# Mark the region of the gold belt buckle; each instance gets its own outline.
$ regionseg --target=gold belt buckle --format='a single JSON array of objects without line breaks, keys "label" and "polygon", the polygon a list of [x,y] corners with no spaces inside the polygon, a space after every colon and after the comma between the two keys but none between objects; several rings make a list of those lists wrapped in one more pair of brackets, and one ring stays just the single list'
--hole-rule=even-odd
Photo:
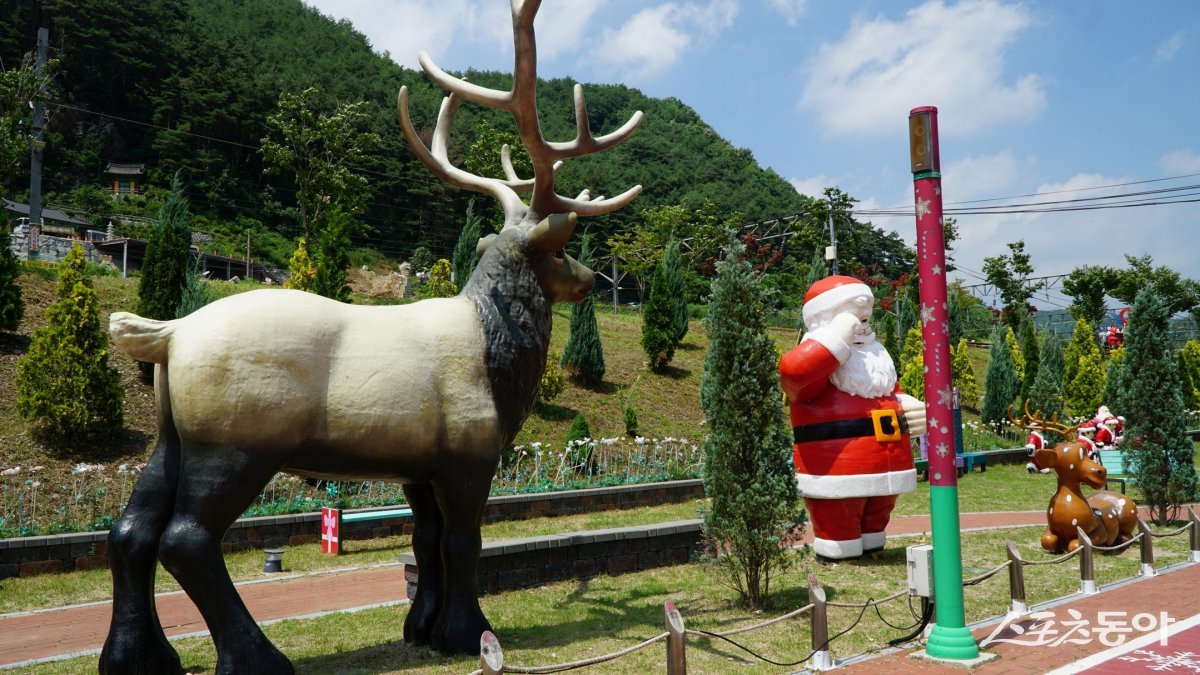
[{"label": "gold belt buckle", "polygon": [[[902,440],[902,435],[896,410],[885,408],[870,411],[875,436],[876,440],[883,442],[895,442]],[[885,431],[883,425],[883,419],[890,419],[892,432]]]}]

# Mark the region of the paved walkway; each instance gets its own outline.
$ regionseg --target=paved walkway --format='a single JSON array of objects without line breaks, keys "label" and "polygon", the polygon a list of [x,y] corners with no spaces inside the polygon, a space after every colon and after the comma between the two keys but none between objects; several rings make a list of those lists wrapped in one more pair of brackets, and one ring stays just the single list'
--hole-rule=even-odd
[{"label": "paved walkway", "polygon": [[[279,578],[239,584],[239,591],[252,615],[262,623],[406,601],[406,584],[399,564]],[[111,618],[111,603],[104,602],[0,616],[0,668],[16,664],[98,652],[103,643]],[[1200,566],[1191,567],[1106,591],[1098,595],[1073,598],[1051,610],[1057,622],[1075,618],[1072,609],[1095,624],[1099,613],[1133,607],[1153,608],[1179,622],[1199,612]],[[995,637],[1009,640],[987,648],[1002,657],[978,670],[982,673],[1042,673],[1108,649],[1095,638],[1084,645],[1034,646],[1019,643],[1030,639],[1009,629]],[[168,636],[206,635],[205,625],[191,601],[181,592],[157,595],[157,609]],[[961,673],[963,669],[920,661],[899,652],[848,665],[844,670],[849,673],[908,672],[934,672]],[[1028,526],[1045,523],[1043,511],[960,514],[962,530]],[[888,528],[890,536],[929,533],[930,525],[927,515],[896,518]],[[994,624],[975,631],[981,641],[997,628]],[[1200,645],[1200,629],[1180,633]],[[1130,632],[1129,641],[1154,630]],[[1187,649],[1199,652],[1189,641]],[[1155,672],[1194,672],[1188,670]]]}]

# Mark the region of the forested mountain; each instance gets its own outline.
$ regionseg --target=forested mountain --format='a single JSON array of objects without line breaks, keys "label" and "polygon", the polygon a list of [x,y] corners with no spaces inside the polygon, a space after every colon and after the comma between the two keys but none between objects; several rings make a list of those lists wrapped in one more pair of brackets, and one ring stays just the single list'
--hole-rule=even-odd
[{"label": "forested mountain", "polygon": [[[56,59],[43,183],[49,201],[88,210],[111,208],[79,189],[101,184],[107,162],[146,164],[151,184],[164,185],[181,169],[195,211],[205,220],[196,228],[240,232],[250,229],[294,237],[299,225],[282,211],[295,201],[295,187],[286,176],[265,176],[258,148],[281,92],[319,88],[324,106],[365,100],[371,115],[370,129],[382,137],[382,148],[359,170],[369,177],[373,190],[363,220],[369,231],[357,239],[393,258],[407,255],[420,244],[442,257],[450,255],[470,193],[442,185],[409,153],[394,114],[399,86],[411,87],[414,124],[429,136],[443,91],[419,74],[373,52],[368,41],[347,22],[334,22],[298,0],[46,0],[0,0],[6,21],[0,23],[0,57],[7,68],[32,48],[37,26],[50,28],[51,59]],[[558,178],[561,193],[573,195],[586,186],[595,194],[614,195],[639,182],[646,188],[631,208],[585,222],[603,243],[612,232],[639,224],[642,209],[680,203],[693,210],[710,201],[722,217],[741,212],[748,221],[793,214],[816,206],[773,171],[760,168],[749,151],[731,146],[682,101],[654,99],[619,84],[585,84],[592,129],[597,135],[614,130],[640,108],[646,116],[632,139],[612,151],[568,162]],[[543,80],[538,93],[543,129],[552,141],[573,138],[572,79]],[[451,158],[461,166],[484,121],[497,132],[516,132],[512,120],[502,113],[467,104],[459,113],[451,140]],[[903,244],[861,224],[857,234],[890,251]],[[472,71],[472,82],[507,89],[508,74]],[[20,180],[3,188],[19,196],[28,186]]]}]

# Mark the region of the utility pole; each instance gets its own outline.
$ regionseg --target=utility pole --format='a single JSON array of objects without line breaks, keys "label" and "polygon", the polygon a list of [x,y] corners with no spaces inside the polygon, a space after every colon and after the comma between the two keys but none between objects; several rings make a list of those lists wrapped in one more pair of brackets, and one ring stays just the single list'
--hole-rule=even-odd
[{"label": "utility pole", "polygon": [[833,219],[833,203],[831,197],[829,201],[828,222],[828,226],[831,244],[826,248],[825,253],[826,260],[829,261],[829,275],[838,275],[837,247],[836,234]]},{"label": "utility pole", "polygon": [[35,81],[40,83],[34,106],[34,111],[31,130],[30,193],[29,219],[31,231],[29,236],[35,240],[41,229],[42,214],[41,195],[41,179],[44,144],[43,136],[45,111],[44,104],[41,100],[44,89],[40,84],[42,80],[48,44],[48,28],[38,28],[34,72]]},{"label": "utility pole", "polygon": [[247,234],[246,263],[246,280],[253,280],[251,266],[251,234],[249,230]]}]

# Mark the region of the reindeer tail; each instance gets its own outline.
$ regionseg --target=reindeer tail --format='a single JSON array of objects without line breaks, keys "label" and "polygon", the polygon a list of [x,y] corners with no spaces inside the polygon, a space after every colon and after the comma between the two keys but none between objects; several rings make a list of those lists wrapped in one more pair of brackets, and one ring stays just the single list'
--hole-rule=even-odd
[{"label": "reindeer tail", "polygon": [[128,312],[115,312],[110,317],[110,334],[116,346],[131,357],[139,361],[166,364],[168,348],[174,329],[175,322],[147,319]]}]

